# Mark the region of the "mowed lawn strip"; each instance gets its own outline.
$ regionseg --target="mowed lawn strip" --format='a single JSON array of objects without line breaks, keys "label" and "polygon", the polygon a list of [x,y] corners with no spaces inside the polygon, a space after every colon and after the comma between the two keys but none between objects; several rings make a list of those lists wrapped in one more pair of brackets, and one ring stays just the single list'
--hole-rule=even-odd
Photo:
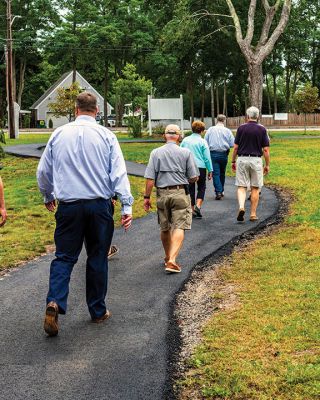
[{"label": "mowed lawn strip", "polygon": [[[273,140],[271,155],[271,174],[266,181],[287,188],[293,192],[295,199],[283,226],[277,228],[272,235],[260,238],[236,252],[229,258],[225,260],[225,267],[220,269],[219,275],[226,285],[233,285],[238,301],[230,308],[216,313],[204,329],[202,345],[198,347],[190,363],[191,367],[181,384],[182,390],[181,399],[196,398],[245,400],[311,400],[320,398],[320,216],[319,200],[320,196],[319,173],[317,165],[320,158],[320,140]],[[211,293],[217,297],[223,297],[223,293]]]},{"label": "mowed lawn strip", "polygon": [[[53,235],[55,224],[54,215],[46,211],[42,202],[42,197],[38,190],[36,179],[36,170],[38,163],[37,159],[26,159],[7,155],[2,162],[4,168],[1,171],[1,175],[4,182],[5,188],[6,205],[8,214],[8,219],[7,223],[0,231],[0,270],[6,269],[17,265],[22,262],[29,260],[44,253],[53,243]],[[143,209],[143,196],[145,183],[143,178],[129,177],[131,184],[132,193],[135,199],[133,210],[134,218],[139,218],[146,214]],[[156,147],[156,144],[139,145],[139,151],[135,144],[122,145],[124,153],[134,161],[145,162],[148,160],[149,154],[152,148]],[[38,143],[37,138],[40,136],[43,143],[48,139],[41,135],[20,135],[23,137],[13,143],[19,144],[28,143]],[[117,226],[119,226],[120,216],[120,205],[116,207],[115,219]]]}]

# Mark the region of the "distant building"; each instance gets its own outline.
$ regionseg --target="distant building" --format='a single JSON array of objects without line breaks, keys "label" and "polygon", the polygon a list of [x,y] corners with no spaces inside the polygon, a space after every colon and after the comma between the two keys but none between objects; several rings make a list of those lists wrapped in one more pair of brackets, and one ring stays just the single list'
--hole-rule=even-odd
[{"label": "distant building", "polygon": [[[51,118],[53,128],[56,128],[65,124],[69,122],[68,117],[56,117],[50,112],[49,108],[49,104],[55,101],[57,96],[57,92],[58,88],[67,88],[71,86],[72,82],[72,78],[73,72],[71,71],[62,75],[60,79],[51,86],[31,107],[32,114],[31,121],[31,127],[41,128],[42,127],[49,127],[49,122]],[[98,100],[98,104],[101,116],[103,115],[104,107],[104,99],[89,83],[78,71],[76,74],[76,80],[79,84],[81,88],[86,91],[90,92],[96,95]],[[108,116],[112,113],[113,108],[108,102]]]}]

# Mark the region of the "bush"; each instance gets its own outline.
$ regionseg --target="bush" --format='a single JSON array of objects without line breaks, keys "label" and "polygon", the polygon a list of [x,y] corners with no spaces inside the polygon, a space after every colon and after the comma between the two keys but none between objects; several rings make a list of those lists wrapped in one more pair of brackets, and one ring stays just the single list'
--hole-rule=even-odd
[{"label": "bush", "polygon": [[25,128],[30,128],[31,119],[29,115],[28,114],[24,116],[22,122],[22,127]]},{"label": "bush", "polygon": [[50,117],[48,124],[48,126],[51,130],[53,127],[53,122],[51,118]]},{"label": "bush", "polygon": [[160,136],[164,134],[165,132],[165,126],[161,124],[159,124],[155,126],[152,129],[152,134],[156,136]]},{"label": "bush", "polygon": [[[5,135],[3,130],[1,128],[0,131],[0,143],[2,143],[6,144]],[[5,153],[1,145],[0,146],[0,159],[5,157]]]},{"label": "bush", "polygon": [[142,126],[140,116],[136,117],[134,116],[130,116],[125,118],[125,121],[128,127],[128,131],[129,135],[133,136],[134,138],[138,138],[142,137]]}]

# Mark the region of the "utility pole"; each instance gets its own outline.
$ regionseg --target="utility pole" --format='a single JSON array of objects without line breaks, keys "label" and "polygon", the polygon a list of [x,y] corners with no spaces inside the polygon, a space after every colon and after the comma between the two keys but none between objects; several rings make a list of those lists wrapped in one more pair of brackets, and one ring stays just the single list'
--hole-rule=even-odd
[{"label": "utility pole", "polygon": [[12,64],[12,21],[11,4],[11,0],[6,0],[7,6],[7,44],[6,48],[7,56],[6,70],[7,86],[7,92],[8,114],[9,117],[8,122],[9,137],[13,139],[15,138],[15,124],[13,92],[12,71],[13,71]]}]

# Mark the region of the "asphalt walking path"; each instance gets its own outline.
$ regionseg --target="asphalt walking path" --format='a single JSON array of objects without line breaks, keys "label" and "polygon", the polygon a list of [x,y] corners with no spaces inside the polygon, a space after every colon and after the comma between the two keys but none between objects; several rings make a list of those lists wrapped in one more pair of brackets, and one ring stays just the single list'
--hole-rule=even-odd
[{"label": "asphalt walking path", "polygon": [[69,308],[66,316],[60,316],[60,332],[56,338],[48,338],[43,331],[43,321],[51,255],[45,256],[11,272],[0,279],[0,399],[64,400],[156,400],[171,399],[168,371],[169,351],[179,342],[178,337],[168,336],[171,309],[175,296],[189,276],[194,266],[236,237],[255,228],[277,212],[278,202],[273,191],[264,188],[259,208],[260,223],[247,222],[240,224],[235,221],[237,207],[233,179],[228,178],[223,201],[214,201],[212,183],[208,184],[207,198],[203,210],[203,220],[194,220],[192,231],[186,233],[186,239],[178,261],[182,266],[182,273],[173,275],[165,275],[163,263],[163,251],[160,243],[156,214],[151,214],[135,221],[128,233],[116,228],[113,243],[119,246],[121,252],[109,261],[109,287],[106,304],[112,313],[111,319],[100,325],[91,324],[85,301],[85,269],[86,255],[83,251],[74,269],[70,285]]}]

